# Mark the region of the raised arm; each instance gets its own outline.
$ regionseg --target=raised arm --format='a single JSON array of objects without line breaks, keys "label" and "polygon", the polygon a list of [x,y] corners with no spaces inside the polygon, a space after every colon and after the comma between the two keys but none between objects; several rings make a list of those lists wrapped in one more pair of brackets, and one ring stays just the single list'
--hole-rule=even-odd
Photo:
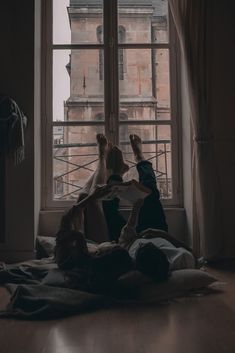
[{"label": "raised arm", "polygon": [[140,199],[136,201],[136,202],[133,206],[132,210],[130,214],[127,222],[127,226],[130,227],[136,228],[138,221],[139,213],[144,200],[142,199]]},{"label": "raised arm", "polygon": [[138,221],[139,213],[141,207],[143,203],[143,199],[140,199],[134,204],[132,210],[130,214],[126,225],[122,228],[121,233],[119,239],[119,244],[124,247],[127,248],[130,246],[133,241],[137,238],[137,234],[135,229],[137,225]]}]

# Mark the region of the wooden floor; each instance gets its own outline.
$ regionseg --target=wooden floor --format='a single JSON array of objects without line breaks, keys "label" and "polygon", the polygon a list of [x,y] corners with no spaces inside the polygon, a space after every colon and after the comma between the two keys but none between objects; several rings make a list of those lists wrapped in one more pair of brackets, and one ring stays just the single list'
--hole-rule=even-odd
[{"label": "wooden floor", "polygon": [[[172,303],[159,306],[152,306],[126,307],[107,309],[64,319],[46,322],[33,322],[10,320],[0,320],[0,352],[5,353],[101,353],[215,353],[235,353],[235,266],[228,266],[224,268],[220,269],[214,268],[208,270],[218,277],[221,281],[226,282],[223,293],[215,294],[204,297],[196,297],[178,300]],[[8,296],[4,288],[0,288],[0,295],[1,309],[8,302]]]}]

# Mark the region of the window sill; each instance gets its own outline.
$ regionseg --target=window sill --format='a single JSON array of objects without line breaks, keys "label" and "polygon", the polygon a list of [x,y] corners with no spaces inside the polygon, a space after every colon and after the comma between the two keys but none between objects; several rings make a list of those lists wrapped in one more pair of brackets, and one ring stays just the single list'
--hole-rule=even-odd
[{"label": "window sill", "polygon": [[[184,241],[185,239],[185,226],[186,222],[185,209],[177,207],[166,207],[164,208],[169,228],[169,232],[179,240]],[[54,236],[58,230],[61,218],[64,213],[64,209],[55,209],[53,210],[45,210],[40,212],[39,231],[39,235],[46,236]],[[121,212],[126,219],[129,214],[130,210],[126,208],[121,210]]]}]

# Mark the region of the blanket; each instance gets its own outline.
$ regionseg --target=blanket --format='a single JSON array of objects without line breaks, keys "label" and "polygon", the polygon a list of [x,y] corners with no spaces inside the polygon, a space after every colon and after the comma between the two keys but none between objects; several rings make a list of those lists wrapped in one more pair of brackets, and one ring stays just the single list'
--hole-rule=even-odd
[{"label": "blanket", "polygon": [[103,291],[87,286],[87,278],[82,270],[76,269],[69,271],[61,271],[54,262],[53,258],[38,260],[34,260],[23,263],[11,265],[0,264],[0,285],[4,285],[11,294],[10,302],[5,310],[0,312],[0,318],[15,318],[31,320],[37,320],[54,319],[71,315],[78,314],[113,304],[122,303],[140,303],[166,301],[179,297],[191,295],[194,293],[208,294],[213,292],[213,288],[208,292],[207,290],[218,280],[205,271],[194,269],[185,269],[173,271],[167,281],[156,283],[146,276],[137,271],[131,271],[122,276],[109,288]]},{"label": "blanket", "polygon": [[83,273],[79,270],[63,271],[59,270],[53,260],[43,259],[21,264],[13,265],[0,264],[0,285],[4,285],[11,294],[11,298],[10,302],[5,310],[0,312],[0,318],[11,317],[26,319],[36,320],[46,319],[53,319],[83,312],[89,310],[107,305],[112,302],[110,293],[102,294],[87,291],[86,284],[86,280]]},{"label": "blanket", "polygon": [[11,300],[6,310],[0,313],[0,317],[11,317],[25,319],[37,320],[54,319],[76,314],[86,311],[93,310],[107,304],[104,296],[80,291],[67,288],[53,287],[41,284],[39,285],[32,284],[22,285],[8,284],[7,288],[12,294]]}]

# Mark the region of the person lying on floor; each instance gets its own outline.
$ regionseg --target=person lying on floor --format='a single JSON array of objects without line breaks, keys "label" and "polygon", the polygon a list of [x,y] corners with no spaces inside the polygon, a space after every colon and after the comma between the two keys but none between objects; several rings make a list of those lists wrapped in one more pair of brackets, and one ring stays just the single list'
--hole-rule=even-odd
[{"label": "person lying on floor", "polygon": [[[110,239],[118,242],[128,250],[131,257],[135,259],[136,250],[141,246],[143,255],[145,247],[151,249],[153,244],[166,255],[170,264],[170,269],[172,270],[195,267],[195,259],[191,250],[183,243],[179,241],[167,233],[168,227],[163,208],[161,204],[159,191],[157,187],[156,178],[152,165],[149,161],[145,160],[142,148],[142,141],[138,135],[133,134],[129,137],[135,159],[137,163],[136,167],[138,172],[140,184],[148,188],[152,192],[146,198],[137,202],[134,206],[128,222],[122,216],[119,211],[119,200],[103,201],[103,208],[109,231]],[[110,175],[107,182],[107,186],[117,182],[122,182],[123,175],[128,169],[123,159],[122,153],[117,147],[108,151],[106,161],[106,167]],[[146,251],[146,259],[147,257],[147,249]]]},{"label": "person lying on floor", "polygon": [[[152,192],[144,199],[140,209],[136,227],[137,233],[139,233],[149,228],[167,231],[168,229],[164,212],[160,199],[160,193],[157,187],[156,178],[151,162],[145,159],[142,150],[142,142],[139,136],[131,133],[130,138],[130,143],[133,151],[140,184]],[[126,221],[119,211],[119,199],[116,199],[108,201],[103,201],[103,209],[108,229],[109,239],[112,240],[118,241],[122,228],[126,225]],[[107,161],[106,166],[109,176],[107,182],[108,186],[114,183],[119,183],[123,182],[123,176],[128,169],[128,168],[123,159],[122,151],[116,146],[108,150],[106,161]]]},{"label": "person lying on floor", "polygon": [[153,246],[165,254],[169,263],[169,269],[170,271],[189,268],[195,268],[196,262],[195,258],[190,248],[189,248],[182,242],[178,240],[173,237],[167,232],[160,229],[154,229],[148,228],[138,234],[136,230],[137,230],[138,219],[142,204],[144,200],[139,200],[134,204],[133,208],[126,225],[122,228],[118,243],[120,245],[128,251],[130,256],[134,261],[138,257],[141,249],[142,259],[140,260],[144,263],[147,260],[149,255],[147,251],[151,252],[153,250],[144,250],[147,249],[152,249]]}]

